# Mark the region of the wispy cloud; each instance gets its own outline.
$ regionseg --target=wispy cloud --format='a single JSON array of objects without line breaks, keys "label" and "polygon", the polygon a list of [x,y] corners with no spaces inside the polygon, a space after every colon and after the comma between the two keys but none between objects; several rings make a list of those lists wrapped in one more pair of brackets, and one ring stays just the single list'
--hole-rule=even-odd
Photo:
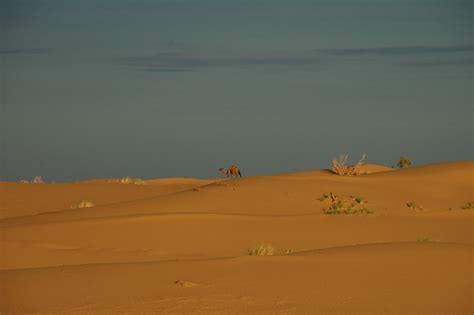
[{"label": "wispy cloud", "polygon": [[422,67],[426,67],[447,66],[467,66],[474,65],[474,61],[472,58],[470,59],[446,60],[431,60],[415,61],[411,62],[401,63],[401,65],[405,66]]},{"label": "wispy cloud", "polygon": [[41,54],[47,52],[43,49],[0,49],[0,55],[22,55],[37,54]]},{"label": "wispy cloud", "polygon": [[[310,70],[327,62],[328,55],[341,56],[372,56],[379,57],[400,55],[398,56],[407,58],[402,62],[394,62],[390,58],[390,63],[406,66],[421,66],[464,65],[472,64],[472,58],[453,55],[451,53],[469,53],[474,51],[474,45],[453,45],[451,46],[396,46],[372,48],[356,48],[324,49],[302,52],[295,52],[279,54],[273,52],[251,55],[240,53],[220,53],[196,51],[189,48],[165,48],[161,51],[148,54],[139,54],[113,59],[114,62],[144,71],[151,72],[173,73],[224,68],[264,68],[300,70]],[[433,59],[432,54],[443,54],[443,59]]]},{"label": "wispy cloud", "polygon": [[317,51],[326,54],[333,55],[352,56],[375,55],[409,55],[432,54],[440,54],[464,52],[474,52],[474,45],[452,45],[450,46],[392,46],[369,48],[345,48],[325,49],[321,49]]},{"label": "wispy cloud", "polygon": [[320,63],[320,58],[315,56],[289,55],[269,55],[241,56],[229,54],[204,54],[176,51],[166,51],[147,56],[132,56],[116,59],[119,63],[130,66],[137,67],[145,71],[158,72],[176,72],[191,71],[201,69],[208,69],[238,67],[264,67],[268,66],[275,67],[289,67],[310,66]]}]

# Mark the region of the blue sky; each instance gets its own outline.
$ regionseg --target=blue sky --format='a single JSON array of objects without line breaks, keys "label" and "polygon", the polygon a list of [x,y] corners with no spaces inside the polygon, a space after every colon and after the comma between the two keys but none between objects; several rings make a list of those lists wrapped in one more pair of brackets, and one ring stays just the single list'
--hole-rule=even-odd
[{"label": "blue sky", "polygon": [[321,1],[283,0],[228,1],[206,0],[142,1],[0,0],[0,16],[3,25],[0,51],[2,80],[1,179],[14,180],[40,175],[50,180],[129,176],[147,178],[178,176],[217,177],[217,167],[238,163],[246,176],[328,167],[333,157],[345,152],[355,159],[367,152],[369,162],[393,165],[400,155],[408,155],[417,164],[473,158],[473,33],[473,6],[471,1],[451,0],[438,1],[404,0]]}]

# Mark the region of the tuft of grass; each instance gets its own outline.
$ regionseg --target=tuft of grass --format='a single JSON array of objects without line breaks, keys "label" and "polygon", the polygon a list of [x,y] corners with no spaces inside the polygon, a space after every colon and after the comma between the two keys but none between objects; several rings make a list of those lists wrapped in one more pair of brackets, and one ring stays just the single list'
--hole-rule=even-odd
[{"label": "tuft of grass", "polygon": [[248,255],[253,256],[270,256],[275,254],[275,248],[271,245],[266,243],[262,243],[254,247],[248,249]]},{"label": "tuft of grass", "polygon": [[94,202],[93,202],[89,200],[81,200],[80,202],[71,206],[72,209],[85,208],[90,208],[94,206],[95,206]]},{"label": "tuft of grass", "polygon": [[463,205],[462,209],[474,209],[474,202],[469,202],[464,206]]},{"label": "tuft of grass", "polygon": [[333,165],[331,169],[331,171],[335,174],[343,176],[357,176],[363,174],[362,167],[364,163],[365,157],[366,159],[366,154],[363,154],[362,158],[355,164],[353,165],[347,165],[347,163],[348,155],[340,155],[338,159],[334,158],[333,161]]}]

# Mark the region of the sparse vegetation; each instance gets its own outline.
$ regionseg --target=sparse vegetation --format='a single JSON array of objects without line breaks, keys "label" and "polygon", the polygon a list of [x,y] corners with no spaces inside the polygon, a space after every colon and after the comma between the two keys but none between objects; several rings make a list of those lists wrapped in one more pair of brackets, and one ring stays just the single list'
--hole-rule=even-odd
[{"label": "sparse vegetation", "polygon": [[273,246],[267,243],[260,243],[259,245],[248,249],[248,255],[253,256],[262,256],[283,255],[287,255],[293,252],[289,249],[277,249]]},{"label": "sparse vegetation", "polygon": [[71,206],[72,209],[85,208],[89,208],[95,206],[94,202],[93,202],[89,200],[81,200],[80,202]]},{"label": "sparse vegetation", "polygon": [[144,185],[147,183],[142,179],[138,178],[124,177],[125,178],[117,179],[111,179],[107,181],[110,183],[114,183],[127,184]]},{"label": "sparse vegetation", "polygon": [[401,156],[396,164],[397,167],[400,168],[407,168],[412,166],[412,160],[404,156]]},{"label": "sparse vegetation", "polygon": [[349,215],[368,214],[372,214],[373,211],[361,205],[368,203],[364,198],[359,196],[357,197],[352,196],[348,197],[340,197],[331,192],[328,194],[323,194],[322,197],[318,199],[322,202],[329,200],[329,206],[323,209],[324,214],[331,215]]},{"label": "sparse vegetation", "polygon": [[366,158],[366,154],[363,154],[362,158],[355,164],[353,165],[347,165],[347,163],[348,155],[340,155],[339,159],[334,158],[333,161],[333,165],[331,169],[331,171],[335,174],[343,176],[357,176],[363,174],[362,167],[365,163],[363,162]]},{"label": "sparse vegetation", "polygon": [[464,206],[463,205],[462,209],[474,209],[474,202],[469,202]]}]

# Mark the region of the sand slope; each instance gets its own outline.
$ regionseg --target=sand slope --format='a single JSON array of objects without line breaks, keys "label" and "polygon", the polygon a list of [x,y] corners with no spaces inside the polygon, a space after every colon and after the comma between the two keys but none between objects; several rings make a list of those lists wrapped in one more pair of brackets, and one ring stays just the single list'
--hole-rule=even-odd
[{"label": "sand slope", "polygon": [[[34,312],[70,313],[108,313],[223,314],[366,313],[421,313],[470,314],[473,310],[474,210],[461,208],[473,200],[474,161],[458,161],[402,170],[372,166],[372,173],[354,178],[340,177],[325,171],[300,172],[261,177],[247,177],[235,180],[162,179],[149,181],[144,185],[110,184],[103,180],[64,184],[39,185],[0,183],[2,214],[0,248],[0,310],[7,313]],[[368,215],[324,215],[323,210],[329,204],[318,199],[329,191],[341,196],[362,196],[373,213]],[[291,255],[264,257],[248,257],[247,249],[264,241],[282,250],[291,249]],[[71,202],[85,198],[93,200],[97,205],[91,208],[70,209]],[[415,208],[406,207],[408,202],[415,204]]]}]

